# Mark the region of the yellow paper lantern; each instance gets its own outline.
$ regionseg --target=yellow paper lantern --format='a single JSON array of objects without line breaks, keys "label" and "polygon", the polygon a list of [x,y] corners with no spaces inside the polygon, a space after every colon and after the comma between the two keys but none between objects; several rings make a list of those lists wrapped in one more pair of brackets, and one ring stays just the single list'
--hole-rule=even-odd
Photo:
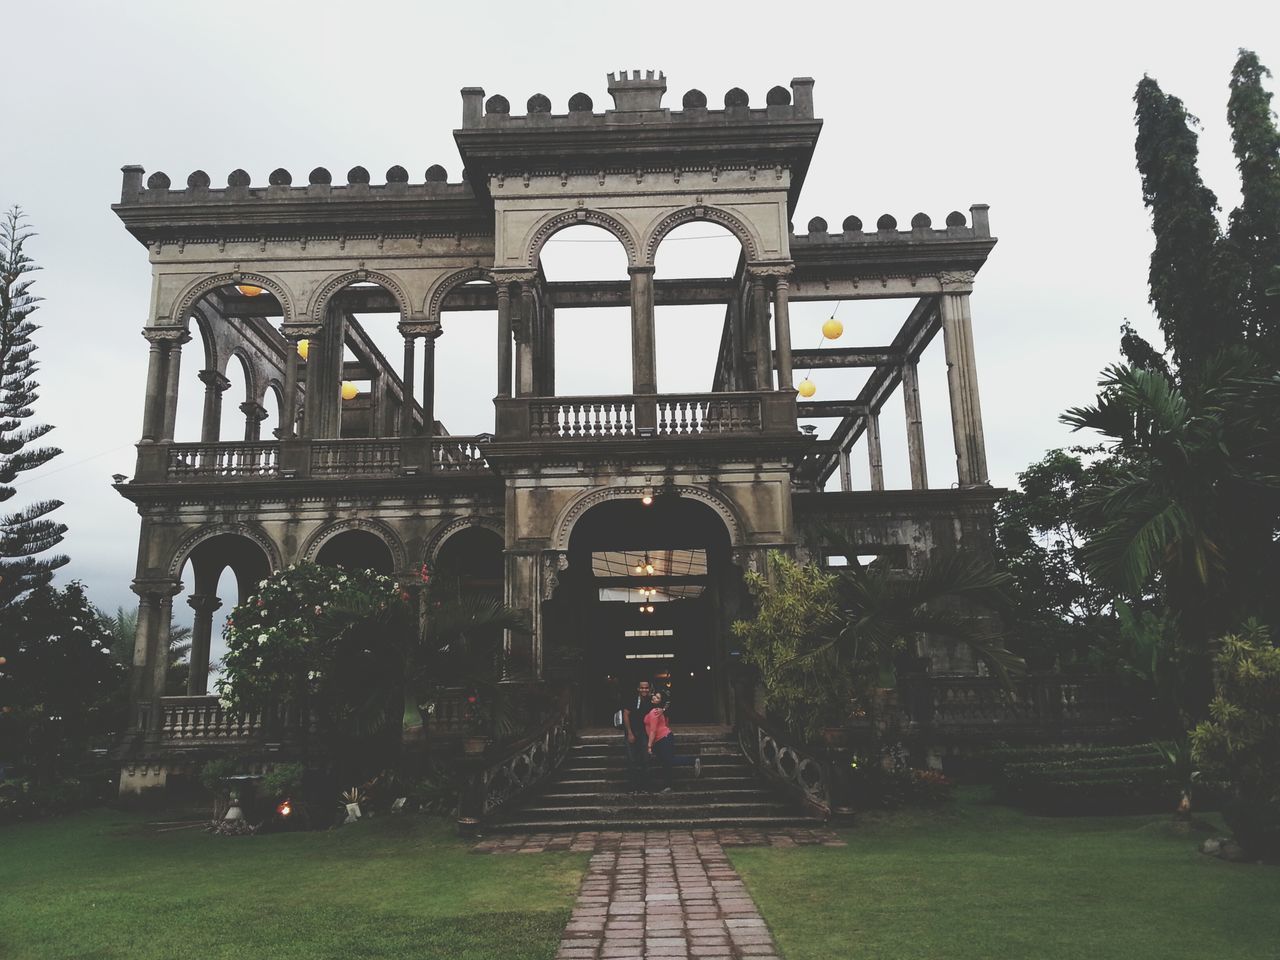
[{"label": "yellow paper lantern", "polygon": [[253,285],[246,284],[242,285],[236,285],[236,290],[245,297],[256,297],[260,295],[264,292],[263,288]]},{"label": "yellow paper lantern", "polygon": [[840,338],[844,329],[842,322],[833,317],[825,322],[822,327],[822,333],[824,338],[831,340],[835,340]]},{"label": "yellow paper lantern", "polygon": [[297,351],[300,358],[304,361],[308,359],[309,349],[309,341],[306,339],[300,339],[297,344]]},{"label": "yellow paper lantern", "polygon": [[341,396],[343,400],[349,400],[353,399],[358,395],[359,391],[355,383],[348,381],[343,381],[341,387]]},{"label": "yellow paper lantern", "polygon": [[807,398],[814,396],[816,392],[816,385],[810,380],[806,378],[800,382],[797,389],[800,396]]}]

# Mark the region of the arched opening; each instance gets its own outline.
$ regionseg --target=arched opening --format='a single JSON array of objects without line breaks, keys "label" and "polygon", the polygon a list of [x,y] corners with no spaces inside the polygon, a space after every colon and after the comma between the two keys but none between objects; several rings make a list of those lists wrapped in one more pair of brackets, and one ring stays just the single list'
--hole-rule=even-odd
[{"label": "arched opening", "polygon": [[349,530],[338,534],[326,540],[314,558],[318,564],[356,571],[366,570],[389,576],[394,573],[394,559],[391,549],[381,537],[367,530]]},{"label": "arched opening", "polygon": [[554,596],[543,605],[545,672],[577,679],[581,696],[583,725],[606,726],[614,710],[642,678],[671,691],[673,716],[684,722],[726,722],[730,714],[730,668],[735,648],[728,628],[748,604],[740,571],[732,564],[729,534],[721,517],[710,507],[694,499],[658,489],[648,506],[640,494],[592,506],[575,524],[569,544],[567,569],[561,572]]},{"label": "arched opening", "polygon": [[478,595],[501,600],[503,595],[504,559],[504,545],[502,535],[487,527],[476,525],[464,529],[448,537],[437,551],[432,575],[435,580],[442,580],[457,589],[459,596]]},{"label": "arched opening", "polygon": [[608,283],[623,296],[611,292],[595,298],[565,287],[563,300],[584,304],[593,299],[605,305],[560,306],[552,300],[554,322],[550,334],[554,353],[555,393],[559,395],[626,395],[632,393],[632,344],[627,251],[617,237],[601,227],[582,223],[561,230],[547,240],[539,253],[539,267],[549,283]]},{"label": "arched opening", "polygon": [[175,621],[182,622],[190,615],[190,633],[182,639],[190,647],[184,670],[174,668],[182,662],[175,660],[171,665],[166,693],[198,696],[208,693],[212,678],[218,674],[225,647],[221,629],[215,629],[215,623],[221,624],[234,607],[248,599],[261,580],[269,576],[271,569],[270,559],[259,544],[243,534],[229,532],[215,535],[199,542],[189,553],[182,565],[183,599],[175,598]]},{"label": "arched opening", "polygon": [[[733,278],[739,276],[746,260],[738,236],[718,224],[706,221],[695,221],[675,227],[661,241],[655,252],[655,284],[679,280],[711,280],[696,291],[693,284],[671,285],[654,306],[658,393],[704,393],[711,390],[728,318],[732,316],[736,285]],[[720,286],[723,301],[706,302],[708,287]]]},{"label": "arched opening", "polygon": [[486,279],[475,279],[457,285],[448,291],[440,305],[441,336],[435,343],[435,417],[453,435],[471,436],[494,433],[494,406],[488,401],[494,396],[498,362],[496,346],[498,326],[495,285]]}]

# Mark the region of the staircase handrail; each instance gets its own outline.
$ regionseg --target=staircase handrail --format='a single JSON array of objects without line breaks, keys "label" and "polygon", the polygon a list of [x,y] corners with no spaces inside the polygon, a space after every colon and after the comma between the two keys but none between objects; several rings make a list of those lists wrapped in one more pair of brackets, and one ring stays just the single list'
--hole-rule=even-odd
[{"label": "staircase handrail", "polygon": [[740,749],[753,766],[770,780],[782,786],[813,815],[827,820],[831,814],[833,795],[833,778],[830,766],[817,750],[802,743],[770,723],[749,704],[748,698],[741,693],[735,697],[735,729]]},{"label": "staircase handrail", "polygon": [[466,774],[459,805],[459,828],[465,832],[502,811],[543,783],[560,765],[568,754],[574,736],[574,715],[572,689],[566,686],[559,693],[550,717],[538,728],[520,740],[485,752]]}]

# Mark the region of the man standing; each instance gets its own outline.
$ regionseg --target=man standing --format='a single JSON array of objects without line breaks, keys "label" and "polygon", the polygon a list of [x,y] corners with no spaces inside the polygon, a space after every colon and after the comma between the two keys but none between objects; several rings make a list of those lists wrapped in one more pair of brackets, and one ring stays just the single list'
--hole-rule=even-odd
[{"label": "man standing", "polygon": [[652,694],[650,682],[642,678],[637,685],[635,696],[623,706],[623,728],[625,732],[628,764],[628,783],[632,794],[648,790],[648,753],[647,734],[644,719],[652,708]]}]

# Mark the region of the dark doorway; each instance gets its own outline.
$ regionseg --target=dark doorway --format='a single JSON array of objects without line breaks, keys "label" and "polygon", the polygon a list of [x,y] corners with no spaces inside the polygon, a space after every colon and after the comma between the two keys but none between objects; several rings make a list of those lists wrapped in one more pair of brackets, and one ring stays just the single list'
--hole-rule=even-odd
[{"label": "dark doorway", "polygon": [[728,713],[728,626],[741,607],[743,590],[740,572],[731,563],[729,535],[719,515],[704,504],[671,492],[644,503],[641,497],[607,502],[589,510],[576,524],[569,545],[569,565],[552,600],[544,604],[544,649],[549,673],[564,672],[578,680],[583,725],[604,725],[641,678],[671,693],[670,715],[675,723],[724,722]]}]

